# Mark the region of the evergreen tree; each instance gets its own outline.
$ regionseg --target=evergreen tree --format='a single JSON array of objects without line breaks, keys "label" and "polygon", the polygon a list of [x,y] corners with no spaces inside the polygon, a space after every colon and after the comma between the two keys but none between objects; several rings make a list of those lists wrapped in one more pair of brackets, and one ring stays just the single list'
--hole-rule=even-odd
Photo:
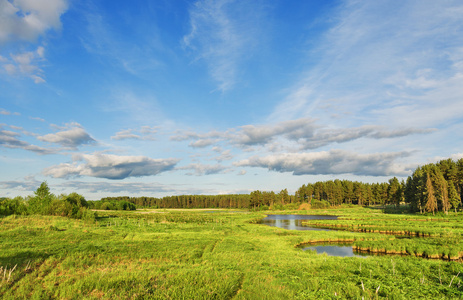
[{"label": "evergreen tree", "polygon": [[393,177],[393,178],[389,180],[388,195],[388,203],[391,204],[395,204],[393,205],[399,206],[401,198],[400,195],[401,191],[400,190],[400,184],[397,178],[395,177]]},{"label": "evergreen tree", "polygon": [[456,212],[461,200],[460,197],[460,196],[457,192],[454,184],[453,181],[449,181],[448,184],[448,194],[449,202]]},{"label": "evergreen tree", "polygon": [[438,207],[437,205],[437,201],[434,194],[434,190],[430,175],[429,176],[429,172],[427,175],[426,184],[426,199],[427,199],[426,203],[425,208],[427,212],[432,212],[434,216],[434,214]]}]

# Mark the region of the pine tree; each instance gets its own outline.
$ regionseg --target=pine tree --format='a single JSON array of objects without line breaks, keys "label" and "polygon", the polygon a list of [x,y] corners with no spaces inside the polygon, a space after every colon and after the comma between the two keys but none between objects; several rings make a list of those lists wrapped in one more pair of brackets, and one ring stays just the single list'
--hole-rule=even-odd
[{"label": "pine tree", "polygon": [[449,202],[456,212],[461,200],[460,197],[460,196],[457,192],[454,184],[452,180],[451,179],[448,183],[448,194]]},{"label": "pine tree", "polygon": [[425,208],[427,212],[432,212],[434,216],[436,209],[437,211],[437,201],[434,194],[434,190],[433,186],[429,173],[427,173],[426,188],[426,201]]}]

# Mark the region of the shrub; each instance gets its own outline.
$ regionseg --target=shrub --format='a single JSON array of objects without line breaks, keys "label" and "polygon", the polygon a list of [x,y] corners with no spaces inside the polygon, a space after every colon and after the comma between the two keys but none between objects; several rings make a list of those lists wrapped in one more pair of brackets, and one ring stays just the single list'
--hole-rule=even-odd
[{"label": "shrub", "polygon": [[311,205],[307,203],[303,203],[299,206],[298,210],[309,210],[311,209]]},{"label": "shrub", "polygon": [[298,203],[290,203],[285,205],[284,205],[283,209],[286,210],[296,210],[298,207]]},{"label": "shrub", "polygon": [[330,206],[329,202],[328,202],[324,200],[318,201],[320,200],[312,199],[311,203],[311,207],[315,209],[322,209],[329,208]]},{"label": "shrub", "polygon": [[112,203],[108,202],[104,202],[103,205],[102,203],[100,209],[103,210],[114,210],[114,205],[113,207]]},{"label": "shrub", "polygon": [[27,207],[22,197],[15,197],[14,199],[4,198],[0,198],[0,215],[6,216],[11,215],[23,215],[27,214]]},{"label": "shrub", "polygon": [[264,211],[269,210],[269,206],[265,205],[261,205],[263,206],[260,206],[260,211]]},{"label": "shrub", "polygon": [[97,217],[98,217],[97,213],[89,209],[83,207],[81,208],[80,208],[77,214],[77,216],[80,220],[81,219],[86,222],[93,223],[95,222]]}]

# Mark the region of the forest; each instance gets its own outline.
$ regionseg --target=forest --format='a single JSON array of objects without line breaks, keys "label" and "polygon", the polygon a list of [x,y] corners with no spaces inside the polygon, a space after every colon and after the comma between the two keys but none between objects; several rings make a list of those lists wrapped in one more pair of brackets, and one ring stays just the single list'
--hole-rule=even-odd
[{"label": "forest", "polygon": [[394,205],[407,204],[411,212],[430,213],[442,212],[446,213],[451,209],[456,211],[462,208],[463,178],[463,159],[456,160],[448,159],[418,167],[406,180],[399,181],[396,177],[382,183],[366,183],[339,179],[327,181],[304,184],[291,196],[285,188],[277,193],[273,191],[254,191],[249,194],[192,195],[167,196],[162,198],[150,197],[131,197],[127,196],[105,197],[96,201],[87,201],[83,196],[76,193],[56,196],[50,193],[48,185],[43,182],[33,196],[11,198],[0,198],[0,215],[21,214],[46,214],[78,217],[82,215],[90,215],[85,209],[114,210],[133,210],[137,208],[228,208],[262,210],[293,210],[303,205],[314,209],[321,208],[336,207],[344,204],[361,206],[380,205]]},{"label": "forest", "polygon": [[92,203],[93,207],[97,208],[121,201],[133,203],[138,207],[153,208],[243,208],[264,210],[297,209],[300,205],[305,203],[314,208],[322,208],[338,206],[345,204],[350,204],[362,206],[377,205],[394,205],[398,206],[402,203],[409,204],[411,212],[429,212],[434,213],[440,211],[446,212],[450,209],[456,210],[462,206],[461,201],[463,189],[463,158],[456,161],[448,159],[418,167],[406,180],[399,181],[395,176],[387,182],[379,183],[366,183],[339,179],[305,184],[298,189],[293,196],[289,194],[286,188],[277,193],[270,191],[254,191],[249,194],[211,195],[190,195],[170,196],[161,198],[147,197],[106,197]]}]

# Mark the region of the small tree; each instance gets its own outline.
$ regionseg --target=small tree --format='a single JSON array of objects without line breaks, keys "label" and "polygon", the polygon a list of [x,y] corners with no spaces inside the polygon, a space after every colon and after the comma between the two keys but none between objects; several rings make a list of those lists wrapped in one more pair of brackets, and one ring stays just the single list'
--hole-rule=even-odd
[{"label": "small tree", "polygon": [[50,193],[50,190],[48,186],[46,181],[42,182],[35,192],[34,191],[35,196],[30,198],[28,202],[29,206],[29,210],[31,214],[47,214],[49,210],[51,202],[53,198],[53,194]]}]

